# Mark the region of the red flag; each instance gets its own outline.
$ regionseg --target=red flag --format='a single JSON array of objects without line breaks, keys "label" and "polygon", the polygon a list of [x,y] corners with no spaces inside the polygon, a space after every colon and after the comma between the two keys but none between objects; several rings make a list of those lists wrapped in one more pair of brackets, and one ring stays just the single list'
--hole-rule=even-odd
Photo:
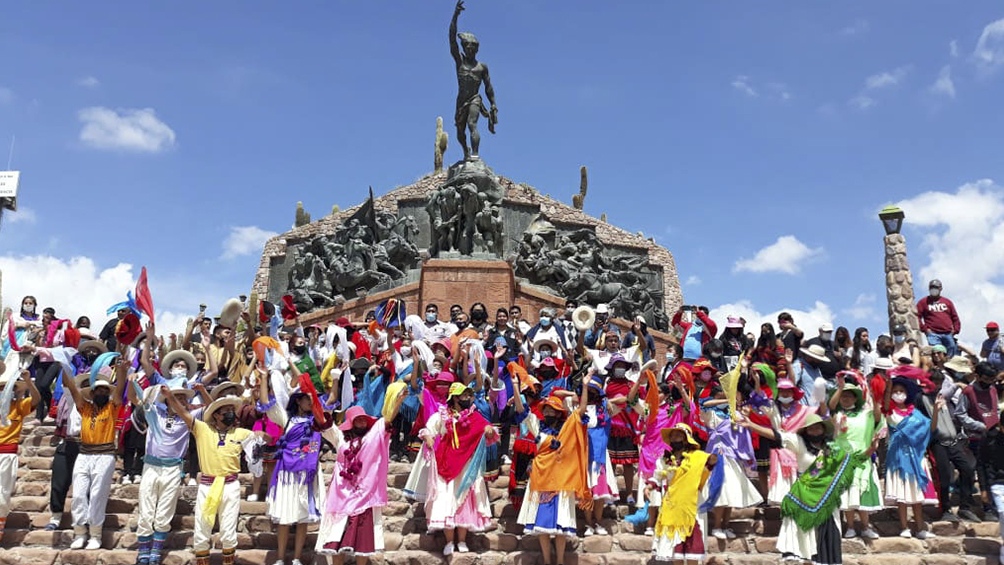
[{"label": "red flag", "polygon": [[655,375],[653,371],[647,370],[642,374],[647,381],[646,393],[645,398],[645,402],[648,408],[648,416],[647,423],[650,424],[656,419],[659,406],[659,391]]},{"label": "red flag", "polygon": [[306,373],[301,373],[299,380],[300,391],[306,393],[311,398],[312,404],[312,411],[318,423],[323,423],[325,418],[322,404],[317,391],[313,384],[310,375]]},{"label": "red flag", "polygon": [[154,320],[154,306],[151,293],[148,286],[147,271],[145,266],[141,268],[141,273],[135,288],[135,300],[138,307],[143,312],[149,317],[151,321]]}]

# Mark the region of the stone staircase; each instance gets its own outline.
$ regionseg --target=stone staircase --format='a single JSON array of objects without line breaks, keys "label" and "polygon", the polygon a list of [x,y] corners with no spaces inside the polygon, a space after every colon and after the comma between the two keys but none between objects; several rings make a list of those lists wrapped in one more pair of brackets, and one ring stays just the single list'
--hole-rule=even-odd
[{"label": "stone staircase", "polygon": [[[5,535],[0,546],[0,565],[131,565],[135,560],[136,539],[134,514],[139,485],[113,485],[109,501],[101,550],[68,550],[73,535],[68,511],[58,531],[43,531],[49,519],[48,500],[51,461],[57,443],[53,426],[28,422],[25,426],[20,455],[20,467]],[[507,474],[489,486],[496,528],[487,533],[468,535],[471,553],[444,558],[440,551],[444,542],[442,534],[426,535],[423,508],[406,500],[401,493],[411,465],[391,462],[389,480],[389,504],[384,510],[386,554],[372,562],[396,565],[502,565],[536,565],[542,563],[537,539],[523,536],[507,499]],[[896,537],[899,531],[894,509],[874,514],[873,524],[884,537],[867,543],[857,539],[843,541],[844,563],[866,565],[997,565],[1000,542],[997,523],[959,524],[937,522],[932,525],[937,538],[926,541]],[[708,563],[712,565],[766,565],[780,562],[775,546],[780,520],[777,508],[735,510],[731,526],[740,537],[726,542],[708,538]],[[612,534],[569,541],[565,565],[638,565],[650,563],[650,538],[620,519],[631,511],[624,505],[608,508],[604,525]],[[236,560],[239,565],[270,565],[275,562],[276,535],[266,514],[266,503],[242,501]],[[196,487],[184,487],[168,542],[164,565],[194,565],[192,544]],[[308,564],[316,534],[309,534],[307,544]],[[250,488],[250,475],[241,475],[246,495]],[[323,462],[325,474],[330,476],[331,462]],[[212,563],[221,563],[217,546]]]}]

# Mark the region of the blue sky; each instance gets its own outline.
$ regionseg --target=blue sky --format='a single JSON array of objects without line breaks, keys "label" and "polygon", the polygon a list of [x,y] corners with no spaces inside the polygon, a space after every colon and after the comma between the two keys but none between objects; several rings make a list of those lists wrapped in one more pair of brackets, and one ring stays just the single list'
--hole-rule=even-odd
[{"label": "blue sky", "polygon": [[[909,213],[906,232],[917,280],[938,276],[966,314],[967,337],[978,338],[987,312],[1004,318],[1004,259],[985,257],[974,271],[971,258],[1004,230],[1004,191],[991,179],[1001,179],[1004,9],[999,2],[929,3],[904,2],[756,3],[470,1],[459,27],[477,34],[496,87],[500,112],[498,135],[483,139],[481,155],[497,172],[569,202],[577,190],[579,165],[590,167],[586,212],[655,237],[675,254],[686,301],[759,317],[785,308],[848,325],[884,325],[881,229],[875,211],[896,201]],[[435,117],[444,116],[451,139],[448,161],[460,158],[450,123],[456,86],[446,38],[453,2],[343,2],[277,4],[237,2],[146,4],[11,4],[0,24],[0,51],[7,54],[0,82],[0,149],[16,134],[13,168],[22,170],[20,213],[7,216],[0,240],[5,304],[15,303],[26,288],[69,315],[96,312],[147,264],[154,296],[163,310],[183,316],[247,290],[257,265],[263,236],[290,228],[297,199],[316,217],[362,201],[370,184],[379,195],[431,171]],[[978,205],[983,220],[975,227],[971,215]]]}]

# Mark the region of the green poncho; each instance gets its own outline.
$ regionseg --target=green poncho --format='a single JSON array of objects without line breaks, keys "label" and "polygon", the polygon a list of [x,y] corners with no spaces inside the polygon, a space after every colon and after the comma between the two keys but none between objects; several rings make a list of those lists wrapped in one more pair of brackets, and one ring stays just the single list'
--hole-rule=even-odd
[{"label": "green poncho", "polygon": [[812,467],[798,478],[781,503],[781,516],[792,518],[801,530],[806,531],[813,529],[832,518],[833,512],[840,505],[841,496],[850,486],[854,478],[854,470],[866,461],[865,454],[849,452],[837,445],[831,445],[829,450],[820,453]]}]

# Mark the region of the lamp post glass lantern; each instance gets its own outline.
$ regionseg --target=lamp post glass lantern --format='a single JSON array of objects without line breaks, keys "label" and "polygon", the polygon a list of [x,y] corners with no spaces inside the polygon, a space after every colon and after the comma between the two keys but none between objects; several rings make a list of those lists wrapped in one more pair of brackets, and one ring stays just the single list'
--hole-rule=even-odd
[{"label": "lamp post glass lantern", "polygon": [[901,230],[905,214],[901,209],[895,206],[887,206],[880,211],[879,216],[887,235],[899,234]]}]

